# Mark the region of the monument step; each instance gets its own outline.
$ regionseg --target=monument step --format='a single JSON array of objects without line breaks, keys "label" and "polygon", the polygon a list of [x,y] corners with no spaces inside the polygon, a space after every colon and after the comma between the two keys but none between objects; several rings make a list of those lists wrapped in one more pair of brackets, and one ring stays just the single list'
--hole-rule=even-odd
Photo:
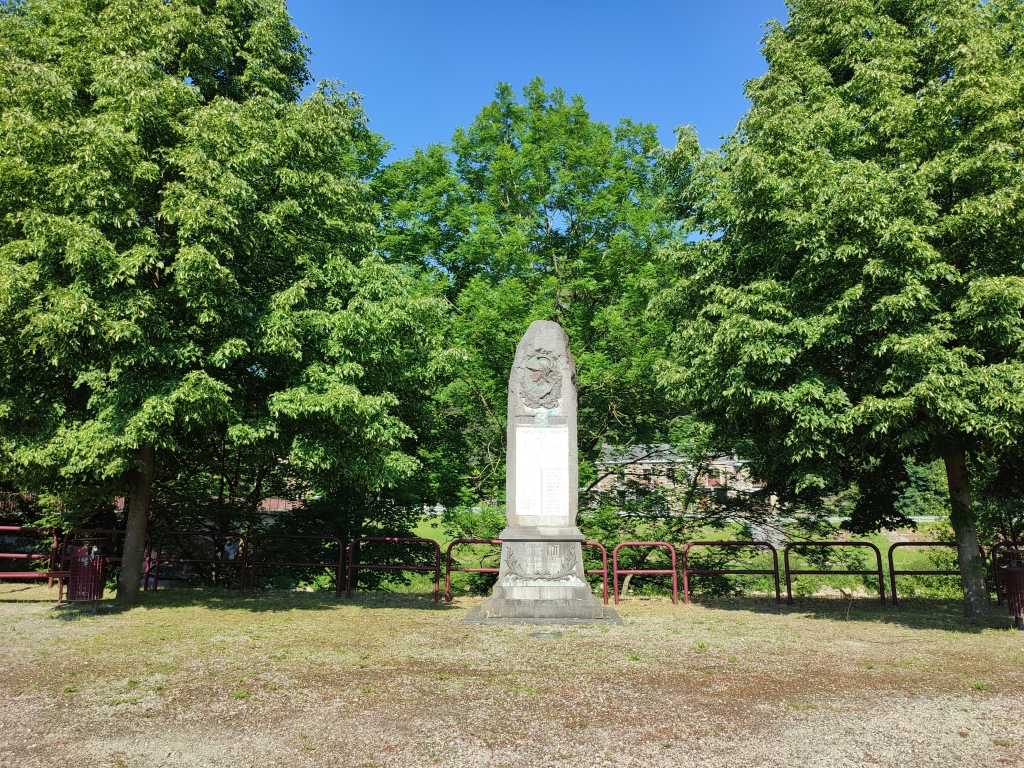
[{"label": "monument step", "polygon": [[599,612],[592,616],[585,616],[577,617],[558,615],[552,616],[487,616],[489,599],[471,608],[463,619],[462,624],[505,624],[548,625],[552,624],[573,625],[622,625],[622,620],[615,609],[601,604],[595,600]]}]

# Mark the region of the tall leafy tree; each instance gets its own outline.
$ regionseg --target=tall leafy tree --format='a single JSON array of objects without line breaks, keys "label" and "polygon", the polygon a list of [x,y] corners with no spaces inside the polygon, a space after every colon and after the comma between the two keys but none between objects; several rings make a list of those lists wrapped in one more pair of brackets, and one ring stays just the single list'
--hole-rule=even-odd
[{"label": "tall leafy tree", "polygon": [[660,330],[640,322],[652,283],[653,256],[674,229],[667,174],[654,126],[624,120],[613,127],[592,119],[581,96],[570,97],[537,79],[525,86],[521,98],[505,83],[469,127],[457,131],[449,145],[433,145],[387,167],[374,183],[386,217],[381,247],[390,260],[420,265],[442,289],[452,306],[451,343],[459,361],[449,385],[437,396],[438,419],[429,450],[427,480],[452,503],[501,498],[504,484],[505,403],[509,368],[518,339],[534,319],[559,321],[569,335],[579,374],[581,457],[594,458],[602,442],[625,443],[650,440],[665,430],[670,415],[652,380],[657,346],[649,341]]},{"label": "tall leafy tree", "polygon": [[969,471],[971,455],[1018,446],[1024,431],[1024,368],[1021,357],[1024,326],[1024,6],[1016,0],[791,0],[787,24],[771,23],[763,44],[769,72],[745,87],[752,107],[720,152],[710,153],[690,168],[692,186],[685,202],[707,241],[674,250],[671,260],[678,278],[659,306],[674,321],[673,364],[663,371],[663,383],[722,430],[750,437],[756,445],[753,468],[794,505],[855,484],[868,503],[855,510],[854,526],[864,530],[900,518],[893,508],[906,477],[904,457],[945,462],[967,615],[982,615],[986,603]]},{"label": "tall leafy tree", "polygon": [[260,495],[259,473],[287,474],[291,479],[372,490],[396,482],[416,467],[411,445],[417,398],[422,398],[440,317],[438,304],[416,279],[372,256],[376,216],[364,182],[377,166],[386,145],[369,131],[358,100],[327,81],[305,98],[308,53],[281,0],[29,0],[0,4],[0,350],[0,458],[7,482],[60,495],[86,488],[128,495],[127,532],[119,599],[130,604],[137,594],[150,496],[163,456],[203,453],[205,444],[248,457],[255,485],[244,492]]}]

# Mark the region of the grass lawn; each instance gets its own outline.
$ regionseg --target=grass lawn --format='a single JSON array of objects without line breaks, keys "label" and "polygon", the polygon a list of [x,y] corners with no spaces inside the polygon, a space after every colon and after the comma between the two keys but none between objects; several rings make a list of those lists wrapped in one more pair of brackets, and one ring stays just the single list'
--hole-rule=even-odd
[{"label": "grass lawn", "polygon": [[1024,766],[1024,635],[1006,629],[1009,620],[996,608],[989,627],[966,624],[957,601],[910,600],[882,609],[873,599],[803,599],[791,608],[764,600],[733,598],[684,607],[659,598],[625,600],[618,606],[625,623],[618,627],[559,627],[559,637],[531,637],[552,627],[461,625],[473,597],[438,606],[416,595],[362,594],[351,602],[325,593],[270,593],[252,599],[206,590],[176,589],[144,595],[141,606],[125,613],[103,608],[95,618],[74,608],[54,610],[44,587],[1,584],[0,600],[0,766],[494,766],[946,766]]}]

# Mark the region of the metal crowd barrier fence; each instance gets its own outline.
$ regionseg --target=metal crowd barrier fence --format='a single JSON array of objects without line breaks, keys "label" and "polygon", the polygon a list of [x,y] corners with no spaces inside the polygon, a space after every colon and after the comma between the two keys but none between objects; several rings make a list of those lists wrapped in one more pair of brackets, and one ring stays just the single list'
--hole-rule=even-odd
[{"label": "metal crowd barrier fence", "polygon": [[[452,602],[451,587],[451,572],[456,571],[498,574],[500,567],[468,567],[452,565],[452,551],[455,546],[477,544],[500,546],[505,542],[498,539],[454,539],[448,546],[446,554],[445,579],[445,590],[444,594],[446,602]],[[585,569],[584,573],[590,575],[602,574],[603,604],[608,605],[608,587],[607,550],[600,542],[581,542],[582,546],[590,546],[599,548],[602,560],[602,569]],[[526,541],[548,541],[546,540],[530,540],[516,539],[515,542]]]},{"label": "metal crowd barrier fence", "polygon": [[[159,588],[160,568],[161,563],[186,564],[213,564],[215,573],[217,565],[226,565],[239,568],[240,591],[244,591],[244,583],[247,564],[248,538],[243,534],[227,531],[171,531],[163,533],[158,540],[155,554],[152,558],[152,575],[154,592]],[[166,537],[199,538],[210,539],[215,536],[239,540],[239,546],[235,557],[229,559],[215,558],[185,558],[163,557],[164,544]]]},{"label": "metal crowd barrier fence", "polygon": [[990,550],[989,557],[993,573],[993,587],[996,593],[997,601],[997,605],[1002,605],[1004,599],[1005,585],[1001,584],[1000,579],[1000,573],[999,560],[1000,550],[1014,551],[1020,560],[1024,561],[1024,542],[1016,541],[1001,541],[994,544]]},{"label": "metal crowd barrier fence", "polygon": [[[616,545],[613,550],[613,567],[612,571],[614,603],[618,606],[619,600],[619,587],[618,576],[623,575],[671,575],[673,594],[672,600],[673,604],[678,604],[678,575],[676,565],[676,550],[670,543],[649,541],[637,542],[622,542]],[[617,559],[619,550],[625,547],[663,547],[669,550],[672,566],[671,570],[663,569],[619,569]]]},{"label": "metal crowd barrier fence", "polygon": [[[778,554],[776,548],[768,542],[756,541],[694,541],[686,544],[682,551],[682,564],[684,600],[686,604],[690,604],[689,591],[689,574],[710,575],[774,575],[776,603],[781,604],[780,582],[778,562]],[[688,567],[688,552],[694,546],[735,547],[765,547],[771,550],[774,566],[772,570],[764,569],[692,569]]]},{"label": "metal crowd barrier fence", "polygon": [[[264,534],[253,538],[250,557],[249,538],[242,533],[223,531],[169,531],[160,536],[155,551],[147,534],[143,577],[144,589],[153,581],[154,590],[158,588],[161,564],[204,564],[237,568],[242,593],[247,569],[251,571],[250,594],[254,594],[256,578],[261,567],[317,567],[334,570],[336,575],[336,596],[340,597],[344,546],[339,538],[327,535]],[[884,578],[881,553],[871,542],[847,542],[814,541],[788,543],[783,550],[788,603],[793,604],[792,577],[800,575],[870,575],[878,578],[880,600],[885,605]],[[777,603],[781,601],[778,552],[771,543],[756,541],[693,541],[682,548],[684,602],[690,603],[689,575],[773,575],[775,582]],[[434,573],[434,600],[440,601],[441,546],[432,539],[380,536],[355,538],[348,548],[347,596],[351,597],[358,580],[358,569],[430,572]],[[56,529],[30,526],[0,526],[0,537],[37,534],[50,539],[51,553],[21,552],[0,552],[0,560],[47,561],[47,570],[0,571],[0,581],[43,579],[58,583],[58,605],[62,599],[70,558],[67,546],[80,535],[125,536],[125,530],[72,528],[61,540]],[[611,555],[614,604],[619,602],[619,577],[627,575],[672,575],[673,603],[678,604],[678,579],[675,548],[667,542],[628,542],[617,543]],[[794,569],[790,563],[790,550],[801,547],[859,547],[874,550],[877,568],[870,570]],[[769,549],[773,556],[773,569],[698,569],[689,567],[688,554],[691,547],[760,547]],[[332,542],[339,546],[338,562],[259,561],[260,546],[268,539],[302,539]],[[359,545],[366,542],[427,545],[434,549],[434,565],[407,565],[358,562]],[[195,537],[209,539],[217,536],[239,540],[239,548],[231,559],[171,557],[163,555],[167,537]],[[618,551],[630,547],[666,548],[673,564],[671,569],[619,569]],[[954,542],[895,542],[888,550],[889,576],[893,606],[898,604],[896,579],[900,576],[959,576],[959,570],[901,570],[895,566],[894,553],[897,548],[918,547],[956,547]],[[501,546],[504,542],[499,539],[456,539],[448,544],[445,560],[445,600],[451,601],[451,572],[499,573],[498,567],[476,567],[452,565],[452,553],[456,546],[478,544]],[[1002,605],[1005,591],[1001,576],[1000,558],[1012,552],[1024,562],[1024,541],[1000,541],[988,553],[998,605]],[[604,604],[608,603],[608,551],[599,542],[587,541],[582,546],[596,547],[601,551],[602,569],[585,569],[587,575],[602,575]],[[104,558],[117,564],[123,560],[123,554]]]},{"label": "metal crowd barrier fence", "polygon": [[956,548],[956,542],[898,542],[891,545],[888,551],[888,559],[892,602],[893,606],[898,605],[896,576],[936,576],[945,575],[960,576],[960,570],[897,570],[894,564],[894,550],[898,548],[919,547],[949,547]]},{"label": "metal crowd barrier fence", "polygon": [[63,584],[62,580],[68,578],[68,573],[58,569],[58,537],[56,529],[44,527],[24,526],[0,526],[0,536],[19,536],[25,533],[32,533],[39,534],[38,538],[50,538],[50,553],[20,552],[0,552],[0,559],[30,561],[48,561],[48,567],[44,570],[0,571],[0,581],[7,580],[27,580],[46,579],[51,589],[55,578],[58,583],[58,605],[62,600]]},{"label": "metal crowd barrier fence", "polygon": [[[349,548],[348,575],[346,597],[351,598],[354,587],[357,583],[356,571],[360,569],[365,570],[396,570],[426,572],[434,572],[434,601],[439,602],[439,588],[441,565],[441,551],[440,546],[435,540],[411,537],[392,537],[380,536],[378,537],[356,537]],[[432,546],[435,550],[435,566],[415,566],[384,564],[364,564],[357,561],[358,546],[364,542],[380,542],[410,544],[426,544]]]},{"label": "metal crowd barrier fence", "polygon": [[[791,576],[796,575],[876,575],[879,583],[879,594],[883,607],[886,603],[881,553],[875,545],[869,542],[828,542],[813,541],[809,542],[792,542],[786,545],[784,549],[785,572],[787,589],[787,603],[793,605]],[[808,547],[859,547],[872,549],[876,556],[877,569],[873,570],[832,570],[810,569],[791,569],[789,561],[790,550],[795,547]]]},{"label": "metal crowd barrier fence", "polygon": [[[264,534],[253,538],[252,542],[250,595],[254,595],[259,566],[276,567],[317,567],[334,570],[336,578],[336,598],[341,596],[342,572],[344,568],[344,556],[345,548],[341,540],[336,537],[328,535]],[[262,561],[258,559],[259,547],[266,539],[289,539],[331,541],[338,545],[338,557],[336,562],[305,562],[283,561]]]},{"label": "metal crowd barrier fence", "polygon": [[448,546],[446,551],[445,578],[445,589],[444,596],[446,602],[452,602],[451,587],[451,571],[497,574],[501,570],[497,567],[478,567],[452,566],[452,551],[456,546],[467,545],[490,545],[499,547],[504,543],[500,539],[454,539]]}]

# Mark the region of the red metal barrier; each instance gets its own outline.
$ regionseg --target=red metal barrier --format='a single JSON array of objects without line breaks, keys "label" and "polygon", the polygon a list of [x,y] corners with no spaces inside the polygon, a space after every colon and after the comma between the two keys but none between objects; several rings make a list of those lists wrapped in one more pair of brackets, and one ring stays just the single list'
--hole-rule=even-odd
[{"label": "red metal barrier", "polygon": [[503,544],[502,540],[494,539],[456,539],[449,543],[446,552],[445,581],[445,590],[444,595],[446,602],[452,602],[451,587],[451,572],[455,571],[497,574],[501,570],[497,567],[474,567],[452,566],[452,551],[455,546],[475,544],[480,545],[484,544],[488,545],[499,546]]},{"label": "red metal barrier", "polygon": [[[451,571],[457,571],[487,573],[498,573],[500,569],[496,567],[473,567],[451,566],[452,549],[457,545],[470,544],[484,544],[500,546],[505,542],[497,539],[486,540],[478,539],[455,539],[448,546],[446,556],[445,581],[445,600],[450,603],[452,599],[450,588],[451,584]],[[600,549],[602,560],[602,569],[584,570],[585,574],[601,574],[603,587],[603,604],[608,605],[608,586],[607,553],[606,548],[598,542],[583,542],[581,546],[592,546]],[[525,540],[517,539],[515,541],[520,542]]]},{"label": "red metal barrier", "polygon": [[63,579],[67,578],[67,572],[58,569],[58,537],[55,529],[42,527],[8,526],[0,526],[0,536],[9,535],[17,536],[23,533],[35,533],[43,535],[51,540],[50,554],[34,553],[0,552],[0,559],[35,561],[44,560],[49,562],[46,570],[0,571],[0,581],[7,580],[24,580],[47,579],[51,589],[55,578],[58,583],[58,604],[61,603],[63,591]]},{"label": "red metal barrier", "polygon": [[[786,545],[784,549],[784,556],[787,592],[787,604],[793,604],[791,579],[792,575],[877,575],[879,583],[879,594],[881,602],[885,606],[884,578],[881,554],[877,547],[869,542],[825,542],[814,541],[810,542],[793,542]],[[869,570],[824,570],[808,569],[796,570],[790,568],[789,560],[790,550],[794,547],[806,547],[804,546],[825,547],[866,547],[872,549],[876,555],[877,569],[873,571]]]},{"label": "red metal barrier", "polygon": [[[686,544],[682,551],[684,595],[684,602],[689,605],[689,574],[714,575],[774,575],[776,598],[777,604],[781,603],[780,582],[777,551],[775,547],[768,542],[756,541],[694,541]],[[761,569],[689,569],[688,564],[688,552],[693,546],[738,547],[766,547],[771,550],[774,566],[773,570]]]},{"label": "red metal barrier", "polygon": [[583,542],[583,546],[592,546],[600,549],[602,560],[602,570],[595,569],[585,570],[585,574],[596,574],[600,573],[602,575],[603,589],[603,604],[608,606],[608,574],[607,551],[605,547],[599,542],[594,541],[592,542]]},{"label": "red metal barrier", "polygon": [[[676,565],[676,550],[671,544],[664,542],[657,542],[645,541],[643,542],[623,542],[616,545],[613,550],[613,566],[612,571],[614,603],[619,604],[619,587],[618,576],[623,575],[672,575],[673,595],[672,600],[673,604],[678,604],[678,575]],[[672,566],[671,570],[660,569],[619,569],[617,561],[618,551],[624,547],[664,547],[669,550]]]},{"label": "red metal barrier", "polygon": [[[124,536],[127,532],[117,529],[90,529],[76,528],[68,532],[64,537],[60,547],[60,566],[62,570],[69,570],[64,566],[70,562],[70,556],[68,552],[69,543],[80,534],[112,536]],[[152,547],[150,537],[146,533],[143,567],[143,585],[145,589],[148,585]],[[124,557],[105,556],[104,561],[111,563],[121,563]]]},{"label": "red metal barrier", "polygon": [[[439,602],[439,589],[441,565],[441,552],[440,545],[435,541],[431,539],[408,537],[356,537],[349,548],[348,575],[346,597],[351,598],[354,586],[357,582],[356,573],[358,569],[371,570],[397,570],[427,572],[434,572],[434,601]],[[380,542],[410,544],[418,543],[432,545],[435,550],[435,563],[434,567],[426,566],[389,565],[383,564],[365,564],[357,562],[356,556],[360,542]]]},{"label": "red metal barrier", "polygon": [[1024,542],[1014,541],[1001,541],[996,543],[991,547],[989,555],[993,573],[993,587],[996,593],[997,599],[997,605],[1002,605],[1005,590],[1000,583],[999,553],[1001,549],[1012,550],[1017,553],[1020,559],[1024,561]]},{"label": "red metal barrier", "polygon": [[[896,580],[897,576],[921,575],[928,576],[949,575],[960,576],[960,570],[930,570],[926,571],[916,570],[901,570],[897,571],[894,565],[894,550],[899,547],[949,547],[956,548],[956,542],[896,542],[888,549],[888,557],[892,602],[894,606],[898,604]],[[984,559],[984,551],[981,555]]]},{"label": "red metal barrier", "polygon": [[[336,597],[340,597],[341,591],[342,572],[344,567],[344,554],[345,548],[341,540],[336,537],[328,535],[316,535],[265,534],[254,537],[252,547],[251,584],[250,595],[254,594],[257,575],[259,566],[300,567],[318,567],[335,570],[336,576]],[[338,545],[338,557],[337,562],[321,562],[259,561],[258,557],[259,545],[266,539],[297,539],[331,541]]]},{"label": "red metal barrier", "polygon": [[[160,563],[199,564],[227,565],[239,568],[240,591],[244,591],[244,580],[247,563],[248,540],[246,536],[240,533],[224,531],[170,531],[161,535],[157,542],[156,555],[151,559],[154,591],[158,590]],[[165,537],[191,537],[210,538],[215,536],[238,539],[240,543],[235,557],[229,560],[213,558],[172,558],[163,556],[163,548]]]}]

